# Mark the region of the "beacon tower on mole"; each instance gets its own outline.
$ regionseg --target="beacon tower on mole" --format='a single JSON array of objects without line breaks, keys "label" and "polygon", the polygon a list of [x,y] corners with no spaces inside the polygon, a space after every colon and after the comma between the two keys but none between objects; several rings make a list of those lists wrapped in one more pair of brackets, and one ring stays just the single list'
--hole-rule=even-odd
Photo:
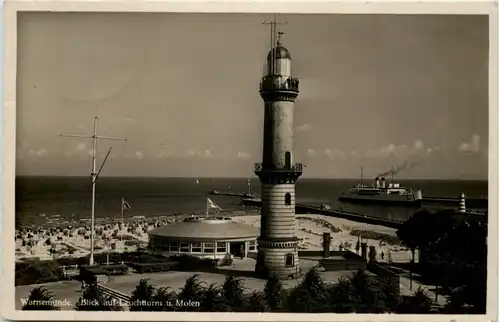
[{"label": "beacon tower on mole", "polygon": [[298,250],[298,239],[296,235],[295,210],[295,183],[302,173],[302,165],[294,162],[294,104],[299,92],[299,82],[297,78],[293,78],[291,72],[291,56],[289,50],[282,45],[281,40],[282,33],[277,31],[277,21],[269,22],[271,29],[271,44],[260,85],[260,94],[264,102],[264,121],[263,154],[262,163],[255,164],[255,173],[261,181],[261,197],[262,201],[261,216],[261,233],[258,239],[258,255],[255,271],[257,276],[264,277],[275,275],[279,278],[296,278],[299,273]]}]

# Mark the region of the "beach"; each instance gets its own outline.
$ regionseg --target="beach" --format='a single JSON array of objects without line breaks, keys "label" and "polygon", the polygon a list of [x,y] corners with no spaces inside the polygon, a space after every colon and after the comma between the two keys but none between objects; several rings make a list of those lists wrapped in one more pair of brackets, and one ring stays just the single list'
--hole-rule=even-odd
[{"label": "beach", "polygon": [[[330,232],[332,241],[330,246],[331,250],[350,250],[354,252],[360,252],[355,248],[358,240],[375,247],[378,261],[407,262],[411,259],[411,252],[404,247],[374,239],[362,238],[352,234],[353,231],[363,231],[374,232],[391,236],[396,236],[396,229],[381,226],[355,222],[349,220],[321,215],[302,214],[296,216],[296,229],[300,250],[322,250],[323,232]],[[73,257],[73,258],[87,256],[90,252],[90,226],[75,227],[69,226],[64,228],[36,229],[25,229],[16,231],[16,260],[35,258],[46,260]],[[114,252],[130,252],[146,246],[148,242],[148,231],[161,226],[171,224],[177,220],[173,218],[159,220],[150,218],[123,223],[96,224],[95,253]],[[231,214],[234,220],[256,227],[260,227],[260,217],[255,210],[247,215],[241,212]]]},{"label": "beach", "polygon": [[[356,245],[359,237],[349,234],[355,230],[362,230],[375,232],[385,234],[392,236],[396,236],[396,229],[380,226],[356,222],[340,218],[331,217],[322,215],[306,214],[296,215],[296,224],[297,236],[300,240],[299,247],[300,250],[320,250],[323,248],[322,244],[323,232],[330,232],[332,242],[330,248],[333,250],[340,250],[341,245],[343,250],[349,250],[356,252]],[[402,246],[392,245],[378,241],[380,240],[362,238],[361,241],[366,242],[368,246],[374,246],[378,255],[376,259],[380,262],[386,262],[390,260],[393,262],[407,262],[411,260],[411,251]],[[255,227],[260,227],[260,216],[243,216],[235,218],[236,220]],[[327,224],[329,224],[338,229],[333,229]],[[384,259],[381,258],[381,253],[384,253]]]}]

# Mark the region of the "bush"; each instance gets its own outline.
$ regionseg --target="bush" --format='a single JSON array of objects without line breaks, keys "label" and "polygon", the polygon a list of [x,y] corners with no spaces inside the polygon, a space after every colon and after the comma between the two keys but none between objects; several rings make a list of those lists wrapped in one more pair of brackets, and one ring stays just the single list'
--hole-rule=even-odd
[{"label": "bush", "polygon": [[30,260],[20,263],[16,263],[15,282],[15,286],[22,285],[38,284],[58,281],[64,279],[64,274],[57,261],[50,261]]},{"label": "bush", "polygon": [[170,260],[177,262],[178,264],[177,268],[181,270],[191,270],[203,268],[211,268],[215,267],[216,262],[212,259],[203,258],[199,258],[194,256],[186,255],[177,255],[179,256],[174,256],[170,257]]}]

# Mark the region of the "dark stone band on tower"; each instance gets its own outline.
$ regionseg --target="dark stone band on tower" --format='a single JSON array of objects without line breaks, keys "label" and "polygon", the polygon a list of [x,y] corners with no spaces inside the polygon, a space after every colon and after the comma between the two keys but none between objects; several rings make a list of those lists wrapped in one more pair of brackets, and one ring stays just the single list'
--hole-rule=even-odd
[{"label": "dark stone band on tower", "polygon": [[297,163],[291,166],[275,167],[271,166],[266,166],[261,163],[255,163],[255,168],[254,172],[259,178],[262,183],[277,184],[294,184],[302,174],[303,165],[301,163]]},{"label": "dark stone band on tower", "polygon": [[299,78],[287,77],[285,78],[278,76],[271,75],[273,76],[265,76],[261,82],[260,87],[260,94],[265,102],[280,101],[290,101],[294,102],[297,97],[299,93]]}]

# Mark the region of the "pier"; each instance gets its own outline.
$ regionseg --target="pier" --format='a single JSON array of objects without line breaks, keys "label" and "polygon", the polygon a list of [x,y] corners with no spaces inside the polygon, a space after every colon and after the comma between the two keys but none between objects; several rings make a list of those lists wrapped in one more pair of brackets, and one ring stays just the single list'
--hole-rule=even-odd
[{"label": "pier", "polygon": [[[424,196],[420,201],[420,207],[426,208],[427,207],[431,208],[433,207],[442,208],[451,207],[455,208],[459,206],[460,200],[459,198],[445,197],[430,196],[426,197]],[[468,208],[475,209],[483,209],[488,210],[488,198],[469,198],[465,197],[465,202]]]},{"label": "pier", "polygon": [[[340,210],[328,209],[324,207],[302,204],[296,204],[295,206],[297,214],[317,214],[340,218],[364,223],[384,226],[386,227],[398,229],[402,225],[404,221],[386,219],[384,218],[378,218],[370,216],[359,214],[342,211]],[[247,206],[251,206],[260,207],[262,203],[260,198],[246,198],[242,200],[242,204]]]},{"label": "pier", "polygon": [[232,197],[249,198],[255,198],[255,196],[253,194],[249,193],[243,193],[223,191],[219,191],[214,189],[215,190],[210,191],[209,194],[209,195],[228,196]]}]

